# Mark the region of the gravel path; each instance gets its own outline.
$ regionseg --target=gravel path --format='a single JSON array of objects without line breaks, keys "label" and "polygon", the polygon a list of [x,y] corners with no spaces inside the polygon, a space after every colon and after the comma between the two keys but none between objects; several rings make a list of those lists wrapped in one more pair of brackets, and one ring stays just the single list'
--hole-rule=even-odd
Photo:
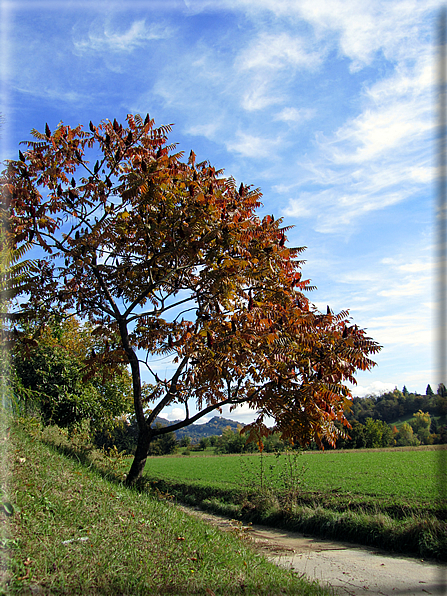
[{"label": "gravel path", "polygon": [[408,596],[447,595],[447,566],[433,562],[410,557],[398,556],[366,547],[315,538],[300,534],[257,525],[245,525],[240,522],[186,507],[181,507],[185,512],[192,514],[227,531],[237,532],[253,541],[257,549],[277,564],[293,570],[300,575],[304,574],[310,579],[316,579],[322,584],[329,584],[341,596],[379,595],[384,596]]}]

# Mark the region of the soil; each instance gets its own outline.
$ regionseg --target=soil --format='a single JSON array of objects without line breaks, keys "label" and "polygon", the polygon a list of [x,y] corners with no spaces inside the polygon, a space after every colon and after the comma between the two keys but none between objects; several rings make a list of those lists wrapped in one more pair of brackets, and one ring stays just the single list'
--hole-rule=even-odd
[{"label": "soil", "polygon": [[337,595],[344,596],[376,595],[387,596],[408,596],[447,595],[447,566],[439,563],[390,553],[350,543],[335,542],[312,537],[301,534],[258,525],[246,525],[240,522],[191,508],[182,506],[183,510],[227,531],[232,531],[253,542],[254,547],[278,565],[291,569],[299,575],[332,587]]}]

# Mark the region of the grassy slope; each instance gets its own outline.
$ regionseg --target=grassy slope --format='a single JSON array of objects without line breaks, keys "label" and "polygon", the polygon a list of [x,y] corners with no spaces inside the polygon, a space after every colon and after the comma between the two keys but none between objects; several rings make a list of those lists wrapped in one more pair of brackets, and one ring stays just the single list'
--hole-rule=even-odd
[{"label": "grassy slope", "polygon": [[2,585],[6,594],[24,593],[27,586],[35,593],[76,595],[80,594],[164,594],[211,595],[252,594],[260,595],[291,594],[327,594],[318,586],[306,583],[289,572],[278,568],[254,552],[247,541],[236,535],[222,532],[179,511],[172,503],[130,490],[101,478],[98,473],[62,455],[13,427],[8,444],[8,466],[2,468],[2,481],[17,512],[7,519],[4,511],[0,516],[2,523]]}]

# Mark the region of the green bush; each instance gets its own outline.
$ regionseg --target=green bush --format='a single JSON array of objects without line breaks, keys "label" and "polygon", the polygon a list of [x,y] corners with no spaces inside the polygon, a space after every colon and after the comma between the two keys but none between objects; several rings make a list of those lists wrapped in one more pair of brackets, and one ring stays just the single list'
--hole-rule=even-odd
[{"label": "green bush", "polygon": [[231,428],[226,428],[218,439],[215,446],[215,453],[228,453],[233,454],[247,452],[254,452],[258,450],[258,446],[253,442],[247,443],[247,437],[239,432],[231,430]]},{"label": "green bush", "polygon": [[45,325],[35,322],[24,325],[21,338],[12,351],[11,360],[13,371],[11,377],[12,387],[16,402],[20,404],[24,413],[38,413],[46,425],[56,424],[61,427],[72,428],[83,420],[90,420],[93,426],[102,424],[104,420],[110,420],[132,409],[130,374],[122,364],[114,368],[102,364],[97,352],[108,347],[107,339],[95,336],[89,326],[83,326],[74,318],[52,317],[49,323]]}]

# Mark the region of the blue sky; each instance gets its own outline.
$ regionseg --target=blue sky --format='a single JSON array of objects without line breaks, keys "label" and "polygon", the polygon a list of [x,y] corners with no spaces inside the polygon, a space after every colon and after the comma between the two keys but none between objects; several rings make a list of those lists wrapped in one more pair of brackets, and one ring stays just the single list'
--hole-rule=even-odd
[{"label": "blue sky", "polygon": [[[434,328],[436,323],[434,265],[436,245],[435,224],[435,38],[440,2],[428,0],[203,0],[126,2],[16,1],[0,1],[1,111],[6,120],[2,130],[1,159],[16,158],[19,141],[29,139],[31,127],[43,130],[47,121],[52,130],[60,120],[72,125],[116,118],[123,123],[127,113],[150,113],[157,125],[174,123],[170,139],[189,155],[190,149],[240,182],[262,188],[265,213],[273,213],[295,228],[289,233],[289,245],[306,246],[304,274],[319,288],[309,296],[319,308],[349,309],[353,320],[383,346],[374,371],[359,374],[354,396],[376,393],[399,386],[424,393],[427,383],[437,386]],[[246,422],[251,415],[243,409],[232,416]],[[168,364],[158,362],[160,372]]]}]

